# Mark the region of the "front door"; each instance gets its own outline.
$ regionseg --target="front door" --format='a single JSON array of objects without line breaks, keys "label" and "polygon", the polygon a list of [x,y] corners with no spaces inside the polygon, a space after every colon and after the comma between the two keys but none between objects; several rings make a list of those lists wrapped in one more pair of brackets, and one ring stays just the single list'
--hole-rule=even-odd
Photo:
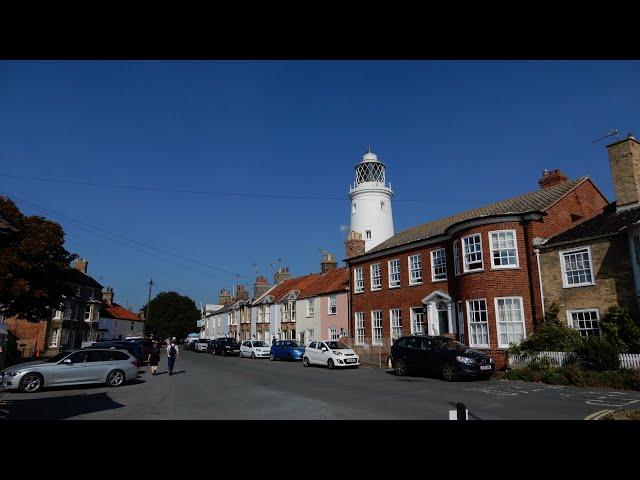
[{"label": "front door", "polygon": [[53,382],[55,384],[63,384],[84,381],[87,351],[79,351],[66,358],[73,362],[69,364],[65,363],[58,363],[54,369]]}]

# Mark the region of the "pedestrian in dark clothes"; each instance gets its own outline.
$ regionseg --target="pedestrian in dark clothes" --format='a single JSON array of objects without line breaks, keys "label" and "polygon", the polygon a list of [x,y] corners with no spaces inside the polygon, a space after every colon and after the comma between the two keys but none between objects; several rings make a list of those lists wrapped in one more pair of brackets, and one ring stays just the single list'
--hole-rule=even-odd
[{"label": "pedestrian in dark clothes", "polygon": [[152,349],[149,354],[148,361],[151,368],[152,375],[157,375],[157,371],[160,359],[160,349],[158,341],[154,341]]}]

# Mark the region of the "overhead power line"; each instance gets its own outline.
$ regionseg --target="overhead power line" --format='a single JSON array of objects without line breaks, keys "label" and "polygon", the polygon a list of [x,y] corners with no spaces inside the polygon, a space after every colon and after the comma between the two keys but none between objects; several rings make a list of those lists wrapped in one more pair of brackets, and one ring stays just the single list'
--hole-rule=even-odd
[{"label": "overhead power line", "polygon": [[[174,188],[132,185],[114,184],[58,179],[0,173],[0,176],[17,179],[39,181],[43,182],[68,184],[88,186],[93,187],[123,189],[139,191],[147,191],[202,195],[221,196],[229,196],[253,198],[294,199],[319,200],[332,200],[345,201],[346,197],[341,197],[317,195],[291,195],[235,192],[227,192],[200,190],[178,189]],[[478,199],[474,200],[458,199],[414,199],[394,198],[393,202],[434,203],[473,203],[490,202],[493,200],[484,200]]]},{"label": "overhead power line", "polygon": [[[118,240],[121,239],[146,248],[183,260],[193,263],[199,266],[203,266],[226,273],[235,277],[240,276],[241,278],[250,279],[246,275],[242,275],[238,273],[197,260],[173,253],[133,239],[118,234],[74,218],[62,213],[37,204],[27,199],[14,195],[10,196],[43,211],[48,212],[54,215],[70,220],[85,230],[95,234],[102,234],[102,236],[116,242],[130,247],[156,257],[201,273],[206,273],[220,280],[228,281],[228,280],[215,276],[209,272],[204,272],[169,260],[165,258],[151,253]],[[111,239],[107,236],[116,237]]]}]

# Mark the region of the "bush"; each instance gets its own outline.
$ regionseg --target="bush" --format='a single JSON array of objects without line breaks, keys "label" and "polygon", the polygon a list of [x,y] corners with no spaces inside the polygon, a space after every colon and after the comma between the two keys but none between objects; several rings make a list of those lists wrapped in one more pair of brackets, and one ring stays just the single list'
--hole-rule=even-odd
[{"label": "bush", "polygon": [[548,309],[545,315],[542,325],[539,326],[534,333],[525,339],[519,345],[512,345],[508,351],[512,354],[530,354],[533,352],[550,351],[561,352],[571,352],[580,344],[581,338],[579,332],[574,329],[569,327],[558,319],[559,305],[554,303]]},{"label": "bush", "polygon": [[640,353],[640,324],[632,319],[627,309],[616,306],[610,307],[605,316],[600,322],[600,326],[604,337],[608,338],[611,342],[616,344],[622,353]]},{"label": "bush", "polygon": [[575,350],[579,366],[585,370],[602,372],[600,371],[617,370],[620,368],[620,361],[619,356],[621,352],[619,344],[611,341],[607,338],[601,337],[592,337],[590,338],[583,338],[579,345]]},{"label": "bush", "polygon": [[625,369],[618,371],[606,371],[602,372],[590,371],[583,371],[578,369],[576,365],[568,365],[570,366],[549,369],[545,371],[538,370],[526,367],[506,371],[505,378],[512,380],[517,380],[533,382],[541,382],[546,384],[559,385],[569,385],[581,387],[594,387],[633,390],[640,391],[640,371],[636,371]]}]

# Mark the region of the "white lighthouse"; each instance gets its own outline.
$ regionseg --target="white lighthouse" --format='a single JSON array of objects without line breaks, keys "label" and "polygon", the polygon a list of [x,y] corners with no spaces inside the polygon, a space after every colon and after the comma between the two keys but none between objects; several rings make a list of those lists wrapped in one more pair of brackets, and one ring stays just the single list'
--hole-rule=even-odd
[{"label": "white lighthouse", "polygon": [[365,243],[365,251],[369,250],[394,235],[391,201],[393,194],[390,184],[386,184],[385,171],[385,165],[379,161],[376,155],[370,150],[364,154],[361,162],[355,166],[355,183],[350,186],[349,196],[351,203],[351,230],[360,233]]}]

